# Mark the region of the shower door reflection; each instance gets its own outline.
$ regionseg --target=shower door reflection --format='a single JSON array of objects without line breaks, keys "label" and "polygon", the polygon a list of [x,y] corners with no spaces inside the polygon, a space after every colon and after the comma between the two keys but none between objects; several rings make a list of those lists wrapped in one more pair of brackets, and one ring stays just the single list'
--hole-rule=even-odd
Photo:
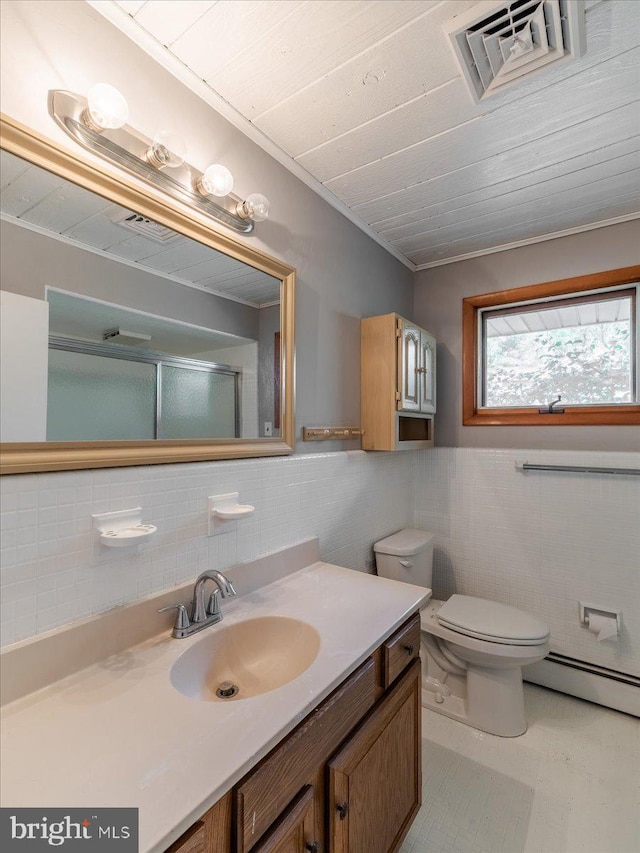
[{"label": "shower door reflection", "polygon": [[240,435],[240,412],[241,368],[191,359],[170,357],[149,352],[138,352],[121,346],[116,353],[111,348],[52,337],[50,341],[47,434],[48,441],[151,439],[234,438]]}]

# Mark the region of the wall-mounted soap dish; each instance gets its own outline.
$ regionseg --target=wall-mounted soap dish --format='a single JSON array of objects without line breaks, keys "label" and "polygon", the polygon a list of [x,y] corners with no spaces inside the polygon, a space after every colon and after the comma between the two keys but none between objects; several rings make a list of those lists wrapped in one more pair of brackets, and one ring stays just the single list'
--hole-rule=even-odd
[{"label": "wall-mounted soap dish", "polygon": [[142,507],[132,509],[98,514],[93,514],[94,526],[99,531],[99,542],[108,547],[133,547],[148,541],[157,530],[155,525],[142,523],[141,517]]},{"label": "wall-mounted soap dish", "polygon": [[236,492],[213,496],[208,498],[209,511],[209,536],[229,532],[235,529],[237,521],[253,513],[255,509],[253,505],[239,503],[239,493]]},{"label": "wall-mounted soap dish", "polygon": [[251,514],[255,511],[255,507],[247,504],[235,504],[237,505],[224,509],[215,507],[213,511],[216,517],[225,520],[235,520]]}]

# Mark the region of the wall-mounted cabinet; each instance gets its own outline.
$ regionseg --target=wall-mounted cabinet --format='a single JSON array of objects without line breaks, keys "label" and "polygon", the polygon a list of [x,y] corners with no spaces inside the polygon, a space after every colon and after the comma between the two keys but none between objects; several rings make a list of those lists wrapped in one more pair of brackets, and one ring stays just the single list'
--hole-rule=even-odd
[{"label": "wall-mounted cabinet", "polygon": [[366,450],[384,450],[413,449],[433,446],[433,422],[436,409],[436,339],[429,333],[395,313],[362,319],[361,325],[361,425],[364,431],[362,447]]}]

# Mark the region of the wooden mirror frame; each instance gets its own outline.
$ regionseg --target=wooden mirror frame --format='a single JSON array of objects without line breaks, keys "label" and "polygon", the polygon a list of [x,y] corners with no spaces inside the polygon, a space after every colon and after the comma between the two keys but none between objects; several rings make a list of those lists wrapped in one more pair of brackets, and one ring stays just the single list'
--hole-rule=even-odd
[{"label": "wooden mirror frame", "polygon": [[6,474],[205,461],[292,454],[295,440],[294,404],[295,382],[294,309],[295,287],[295,269],[214,229],[167,196],[161,197],[160,191],[153,192],[131,182],[125,172],[117,175],[59,145],[7,116],[0,114],[0,147],[5,150],[120,205],[134,210],[180,233],[281,280],[280,329],[282,334],[280,390],[281,408],[281,438],[106,441],[0,443],[0,474]]}]

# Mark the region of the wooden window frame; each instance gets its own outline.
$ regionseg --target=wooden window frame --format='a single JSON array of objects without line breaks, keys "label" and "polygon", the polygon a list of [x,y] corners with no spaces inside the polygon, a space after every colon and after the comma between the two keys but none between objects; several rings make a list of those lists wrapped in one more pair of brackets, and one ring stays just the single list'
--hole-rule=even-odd
[{"label": "wooden window frame", "polygon": [[577,296],[603,288],[633,284],[640,281],[640,264],[609,271],[463,298],[463,426],[521,425],[525,426],[640,425],[640,401],[632,404],[577,406],[566,405],[564,413],[540,414],[536,407],[483,408],[478,406],[478,340],[479,314],[481,310],[505,307],[513,304],[567,295]]}]

